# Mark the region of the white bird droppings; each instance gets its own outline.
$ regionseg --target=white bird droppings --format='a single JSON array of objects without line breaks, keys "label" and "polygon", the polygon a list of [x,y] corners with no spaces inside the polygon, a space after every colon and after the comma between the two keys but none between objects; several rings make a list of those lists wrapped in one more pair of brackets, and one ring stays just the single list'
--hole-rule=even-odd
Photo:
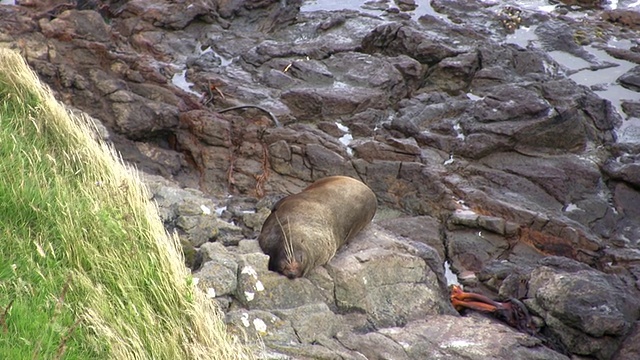
[{"label": "white bird droppings", "polygon": [[216,292],[214,288],[208,288],[207,291],[206,296],[211,299],[216,297]]},{"label": "white bird droppings", "polygon": [[245,327],[249,327],[250,325],[249,318],[249,314],[245,312],[241,317],[241,319],[240,319],[242,323]]},{"label": "white bird droppings", "polygon": [[241,274],[245,274],[253,277],[257,279],[257,272],[250,266],[246,266],[242,269]]},{"label": "white bird droppings", "polygon": [[267,327],[266,323],[262,320],[258,318],[255,318],[253,322],[254,327],[258,332],[265,333],[267,329]]},{"label": "white bird droppings", "polygon": [[212,214],[211,213],[211,209],[204,205],[201,205],[200,207],[203,212],[203,214],[208,215]]}]

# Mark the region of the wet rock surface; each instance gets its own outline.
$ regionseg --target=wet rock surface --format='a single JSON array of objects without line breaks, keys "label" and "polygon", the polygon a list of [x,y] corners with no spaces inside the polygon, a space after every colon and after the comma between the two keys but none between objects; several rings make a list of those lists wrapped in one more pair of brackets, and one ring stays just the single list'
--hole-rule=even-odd
[{"label": "wet rock surface", "polygon": [[[498,2],[432,0],[426,13],[422,1],[370,2],[367,11],[299,11],[303,1],[189,1],[181,2],[134,0],[77,2],[20,1],[18,5],[0,5],[0,45],[18,50],[63,103],[96,119],[102,137],[142,171],[167,228],[181,235],[186,261],[202,289],[225,310],[230,328],[264,342],[264,358],[388,359],[460,358],[475,359],[627,359],[637,357],[640,310],[640,128],[632,125],[638,117],[638,67],[631,65],[606,82],[618,82],[631,94],[619,106],[606,99],[608,84],[580,85],[576,81],[582,70],[616,69],[615,59],[637,60],[638,9],[602,9],[602,2],[564,2],[551,11]],[[313,271],[307,278],[291,280],[267,270],[268,259],[254,240],[272,205],[282,196],[300,191],[312,181],[330,175],[346,175],[362,179],[377,194],[380,209],[373,223],[342,249],[330,263]],[[449,302],[445,260],[466,288],[499,300],[521,299],[533,316],[539,332],[533,337],[472,311],[460,317]],[[526,44],[508,40],[526,27],[535,38]],[[574,57],[575,69],[558,61],[559,55]],[[631,43],[623,50],[610,45],[611,38]],[[585,15],[580,21],[570,15],[576,10]]]}]

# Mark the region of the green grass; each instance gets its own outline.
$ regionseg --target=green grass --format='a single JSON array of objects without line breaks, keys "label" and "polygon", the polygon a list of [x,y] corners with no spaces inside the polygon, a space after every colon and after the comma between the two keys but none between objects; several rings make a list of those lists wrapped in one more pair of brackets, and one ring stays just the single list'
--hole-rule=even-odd
[{"label": "green grass", "polygon": [[156,211],[135,174],[121,163],[110,148],[93,140],[92,131],[67,113],[42,86],[20,57],[11,51],[0,49],[0,359],[249,359],[253,357],[250,351],[227,334],[218,311],[189,281],[189,274],[183,265],[176,238],[165,233]]}]

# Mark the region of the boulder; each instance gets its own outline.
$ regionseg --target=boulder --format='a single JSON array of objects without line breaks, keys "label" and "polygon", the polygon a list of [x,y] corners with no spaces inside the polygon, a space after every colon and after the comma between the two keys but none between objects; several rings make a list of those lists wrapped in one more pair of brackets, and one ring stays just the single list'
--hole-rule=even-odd
[{"label": "boulder", "polygon": [[549,258],[541,261],[541,266],[532,271],[529,286],[529,293],[532,309],[544,318],[549,329],[555,336],[559,337],[572,353],[603,359],[611,358],[620,344],[631,330],[640,312],[639,290],[631,288],[616,277],[598,272],[568,259],[558,258]]}]

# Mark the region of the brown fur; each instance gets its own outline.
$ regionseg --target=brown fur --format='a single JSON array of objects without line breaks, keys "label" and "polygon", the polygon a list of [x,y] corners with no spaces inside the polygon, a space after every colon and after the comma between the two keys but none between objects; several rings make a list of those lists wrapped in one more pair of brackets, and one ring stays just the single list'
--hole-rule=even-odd
[{"label": "brown fur", "polygon": [[290,278],[302,277],[315,267],[326,264],[335,254],[338,249],[352,238],[370,222],[375,214],[377,206],[377,198],[368,186],[358,180],[343,176],[332,176],[318,180],[299,193],[285,197],[275,204],[270,215],[264,223],[258,241],[263,251],[270,256],[269,269],[281,273]]}]

